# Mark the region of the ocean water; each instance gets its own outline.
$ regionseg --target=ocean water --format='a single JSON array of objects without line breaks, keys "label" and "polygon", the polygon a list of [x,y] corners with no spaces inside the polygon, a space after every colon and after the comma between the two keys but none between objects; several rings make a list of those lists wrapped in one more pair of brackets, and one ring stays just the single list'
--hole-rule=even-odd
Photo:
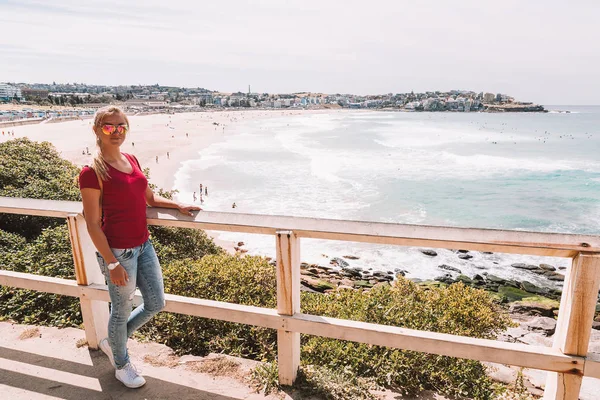
[{"label": "ocean water", "polygon": [[[201,182],[209,187],[209,195],[202,206],[206,210],[430,225],[591,234],[600,234],[600,107],[551,106],[551,110],[571,111],[528,114],[448,113],[418,113],[351,111],[300,115],[250,122],[224,134],[223,140],[203,150],[196,159],[185,162],[177,174],[175,184],[180,200],[189,202]],[[485,272],[508,278],[526,279],[541,284],[551,284],[544,279],[510,267],[513,262],[541,263],[566,266],[568,259],[473,252],[473,260],[461,260],[450,250],[439,249],[437,258],[426,257],[415,248],[302,239],[302,261],[328,264],[330,258],[349,254],[361,257],[350,265],[377,270],[405,269],[409,278],[429,279],[441,275],[440,264],[454,265],[468,275]],[[244,241],[251,254],[275,256],[275,238],[268,236],[224,232],[221,236],[224,240]]]}]

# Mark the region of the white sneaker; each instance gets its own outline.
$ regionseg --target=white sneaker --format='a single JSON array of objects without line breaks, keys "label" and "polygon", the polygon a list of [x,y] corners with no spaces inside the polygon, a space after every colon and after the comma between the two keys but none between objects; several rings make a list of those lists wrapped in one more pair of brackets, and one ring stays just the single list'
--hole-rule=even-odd
[{"label": "white sneaker", "polygon": [[99,346],[102,351],[106,354],[110,361],[112,366],[116,369],[116,366],[114,360],[113,353],[107,338],[103,338],[99,343]]},{"label": "white sneaker", "polygon": [[131,363],[127,363],[122,369],[116,369],[115,377],[124,384],[127,388],[138,388],[142,386],[146,383],[145,379],[141,376],[135,367]]}]

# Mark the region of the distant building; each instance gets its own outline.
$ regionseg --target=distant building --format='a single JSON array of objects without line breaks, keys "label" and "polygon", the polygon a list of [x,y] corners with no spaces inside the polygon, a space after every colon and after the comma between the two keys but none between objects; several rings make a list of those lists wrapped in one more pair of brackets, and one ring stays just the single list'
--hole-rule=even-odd
[{"label": "distant building", "polygon": [[494,102],[494,101],[496,97],[493,93],[486,93],[483,95],[483,99],[484,103],[490,103]]},{"label": "distant building", "polygon": [[24,98],[28,100],[36,98],[45,99],[47,98],[49,94],[48,90],[39,89],[23,88],[21,92]]},{"label": "distant building", "polygon": [[7,102],[11,101],[15,99],[21,99],[22,95],[21,90],[16,86],[5,83],[0,83],[0,102]]}]

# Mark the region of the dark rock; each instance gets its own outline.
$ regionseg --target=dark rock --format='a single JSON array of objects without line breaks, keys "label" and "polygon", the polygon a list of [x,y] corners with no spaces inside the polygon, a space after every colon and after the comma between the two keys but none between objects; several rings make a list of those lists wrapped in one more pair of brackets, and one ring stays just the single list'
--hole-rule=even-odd
[{"label": "dark rock", "polygon": [[530,293],[541,294],[545,294],[547,293],[547,289],[538,287],[530,282],[526,281],[524,281],[520,283],[520,288],[525,291]]},{"label": "dark rock", "polygon": [[512,280],[507,280],[504,284],[507,286],[515,288],[519,288],[520,287],[520,283],[518,281]]},{"label": "dark rock", "polygon": [[401,271],[397,272],[395,276],[397,277],[395,278],[405,277],[406,274],[405,271]]},{"label": "dark rock", "polygon": [[552,281],[564,281],[565,277],[561,274],[556,272],[548,271],[545,275],[547,279],[551,280]]},{"label": "dark rock", "polygon": [[478,274],[477,274],[473,276],[473,280],[476,281],[484,281],[484,280],[483,276],[482,276]]},{"label": "dark rock", "polygon": [[346,276],[350,276],[360,278],[362,277],[362,269],[356,267],[354,268],[343,268],[342,270],[342,274]]},{"label": "dark rock", "polygon": [[540,316],[535,318],[532,320],[526,323],[528,329],[534,332],[540,332],[547,336],[551,336],[555,333],[556,327],[556,320],[553,318]]},{"label": "dark rock", "polygon": [[451,274],[447,273],[449,274],[445,274],[434,279],[436,281],[445,283],[450,284],[454,283],[454,281]]},{"label": "dark rock", "polygon": [[301,283],[311,289],[321,293],[325,292],[325,290],[333,289],[334,287],[333,285],[328,282],[316,279],[303,275],[301,278]]},{"label": "dark rock", "polygon": [[512,314],[521,314],[537,316],[553,317],[554,313],[553,312],[554,308],[550,305],[545,303],[535,302],[521,301],[517,301],[512,304],[509,311]]},{"label": "dark rock", "polygon": [[566,270],[566,267],[562,266],[559,266],[558,269],[561,270]]},{"label": "dark rock", "polygon": [[460,249],[456,251],[459,253],[469,253],[469,250],[466,250]]},{"label": "dark rock", "polygon": [[547,271],[556,271],[556,268],[554,266],[547,264],[543,264],[543,263],[539,265],[540,269]]},{"label": "dark rock", "polygon": [[349,263],[342,259],[337,257],[331,259],[330,264],[340,266],[338,267],[344,268],[349,266]]},{"label": "dark rock", "polygon": [[465,284],[466,285],[472,285],[475,283],[472,279],[465,275],[460,274],[456,279],[456,282],[461,282]]},{"label": "dark rock", "polygon": [[320,272],[319,269],[312,267],[310,268],[308,268],[307,271],[311,273],[316,275],[317,274]]},{"label": "dark rock", "polygon": [[300,266],[302,268],[300,269],[305,269],[309,267],[309,264],[305,262],[302,262]]},{"label": "dark rock", "polygon": [[442,269],[459,273],[459,274],[463,272],[459,269],[455,267],[450,266],[445,264],[442,264],[437,267],[441,269]]},{"label": "dark rock", "polygon": [[388,276],[389,275],[393,275],[395,273],[392,271],[387,271]]},{"label": "dark rock", "polygon": [[347,255],[343,256],[343,258],[351,260],[356,260],[360,259],[360,257],[351,255]]},{"label": "dark rock", "polygon": [[487,277],[487,281],[498,284],[503,284],[507,281],[504,279],[491,274],[487,274],[486,279]]},{"label": "dark rock", "polygon": [[494,253],[492,252],[484,251],[480,253],[484,254],[488,254],[489,255]]},{"label": "dark rock", "polygon": [[497,292],[499,291],[500,286],[496,284],[487,284],[486,287],[486,289],[490,291]]},{"label": "dark rock", "polygon": [[332,267],[325,266],[321,266],[317,264],[312,264],[309,266],[316,268],[317,268],[325,272],[328,272],[334,270]]},{"label": "dark rock", "polygon": [[383,276],[377,277],[377,280],[380,282],[389,282],[394,280],[393,276],[385,275],[387,276]]},{"label": "dark rock", "polygon": [[594,321],[592,325],[592,329],[599,330],[600,330],[600,322],[598,322]]},{"label": "dark rock", "polygon": [[473,256],[469,254],[460,254],[459,253],[458,258],[466,260],[474,258],[473,257]]},{"label": "dark rock", "polygon": [[238,241],[237,246],[241,247],[245,245],[245,243],[243,242],[239,242]]},{"label": "dark rock", "polygon": [[387,276],[386,272],[379,270],[372,272],[372,274],[373,276],[378,277],[383,277]]},{"label": "dark rock", "polygon": [[541,269],[537,269],[535,270],[531,270],[529,271],[538,275],[543,275],[547,272],[548,272],[550,271],[545,271]]},{"label": "dark rock", "polygon": [[510,265],[512,266],[512,267],[520,269],[529,270],[534,270],[539,269],[539,267],[535,265],[530,265],[522,263],[515,263]]},{"label": "dark rock", "polygon": [[475,265],[475,268],[483,270],[487,269],[488,268],[482,265]]},{"label": "dark rock", "polygon": [[429,249],[419,249],[419,251],[425,255],[433,257],[437,256],[437,252],[434,251]]},{"label": "dark rock", "polygon": [[560,298],[562,294],[562,290],[554,288],[552,288],[548,290],[549,294],[554,295],[556,297]]}]

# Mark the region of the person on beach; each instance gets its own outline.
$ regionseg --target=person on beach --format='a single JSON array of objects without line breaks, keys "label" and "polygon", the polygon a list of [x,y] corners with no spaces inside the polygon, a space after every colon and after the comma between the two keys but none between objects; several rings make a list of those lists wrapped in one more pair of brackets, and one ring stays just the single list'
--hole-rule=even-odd
[{"label": "person on beach", "polygon": [[167,158],[170,159],[170,153],[168,152],[166,152]]},{"label": "person on beach", "polygon": [[[192,215],[192,210],[200,210],[199,207],[180,204],[158,196],[153,193],[135,155],[122,153],[120,149],[129,130],[128,118],[120,108],[109,106],[96,111],[93,127],[98,151],[91,166],[85,166],[79,174],[79,185],[83,202],[84,214],[89,234],[97,250],[96,254],[100,268],[106,278],[111,304],[110,317],[108,323],[108,337],[100,340],[99,347],[105,353],[116,370],[115,377],[130,389],[144,386],[145,380],[131,363],[127,348],[127,339],[138,329],[165,307],[163,278],[160,265],[149,234],[146,219],[146,206],[178,209],[183,215]],[[140,289],[144,302],[132,311],[136,287]]]},{"label": "person on beach", "polygon": [[205,187],[205,195],[208,196],[208,190],[206,186]]},{"label": "person on beach", "polygon": [[156,156],[155,161],[156,159],[156,163],[158,163],[158,156]]},{"label": "person on beach", "polygon": [[197,198],[195,190],[193,193],[193,202],[196,202]]}]

